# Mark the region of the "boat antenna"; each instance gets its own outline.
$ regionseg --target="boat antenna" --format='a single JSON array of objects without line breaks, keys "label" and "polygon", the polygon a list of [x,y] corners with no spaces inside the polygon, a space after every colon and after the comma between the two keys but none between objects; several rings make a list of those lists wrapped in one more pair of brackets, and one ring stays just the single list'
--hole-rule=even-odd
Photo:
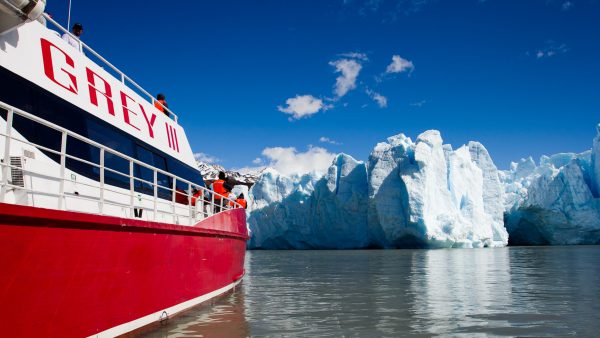
[{"label": "boat antenna", "polygon": [[68,18],[67,29],[70,29],[70,24],[71,8],[71,0],[69,0],[68,11]]}]

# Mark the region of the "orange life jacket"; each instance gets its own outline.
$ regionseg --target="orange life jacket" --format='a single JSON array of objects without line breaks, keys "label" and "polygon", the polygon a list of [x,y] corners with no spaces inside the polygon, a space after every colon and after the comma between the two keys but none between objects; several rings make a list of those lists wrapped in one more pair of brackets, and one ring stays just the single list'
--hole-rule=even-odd
[{"label": "orange life jacket", "polygon": [[247,208],[247,201],[244,199],[238,199],[235,201],[239,204],[245,209]]},{"label": "orange life jacket", "polygon": [[201,200],[203,195],[202,190],[198,190],[192,197],[191,201],[191,205],[194,206],[196,205],[196,202],[199,197]]},{"label": "orange life jacket", "polygon": [[164,102],[161,100],[157,100],[154,102],[154,106],[160,111],[164,113],[165,109],[164,108]]},{"label": "orange life jacket", "polygon": [[213,191],[217,194],[214,194],[215,201],[216,200],[220,200],[221,198],[221,196],[219,195],[226,196],[228,195],[228,193],[224,187],[225,180],[218,180],[214,182],[213,183]]}]

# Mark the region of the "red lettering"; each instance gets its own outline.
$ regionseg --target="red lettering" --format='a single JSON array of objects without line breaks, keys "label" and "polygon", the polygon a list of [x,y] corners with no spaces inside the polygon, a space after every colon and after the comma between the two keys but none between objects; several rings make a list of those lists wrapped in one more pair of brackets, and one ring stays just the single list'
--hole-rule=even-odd
[{"label": "red lettering", "polygon": [[168,144],[170,148],[172,147],[171,138],[170,128],[169,124],[165,122],[166,132],[167,132]]},{"label": "red lettering", "polygon": [[62,83],[58,82],[55,76],[55,70],[52,58],[52,52],[51,47],[59,51],[64,55],[66,64],[70,66],[74,69],[75,67],[74,61],[68,54],[52,43],[45,39],[41,39],[41,47],[43,59],[44,67],[44,71],[46,76],[55,83],[64,88],[77,95],[77,81],[74,75],[63,68],[59,68],[59,70],[65,73],[70,77],[71,83],[66,85]]},{"label": "red lettering", "polygon": [[168,144],[170,148],[178,152],[180,152],[178,142],[176,131],[176,129],[168,124],[166,121],[165,124],[167,134]]},{"label": "red lettering", "polygon": [[141,110],[147,124],[149,134],[151,138],[154,138],[153,125],[155,123],[156,119],[156,116],[153,112],[150,119],[148,119],[147,115],[142,105],[140,103],[139,105]]},{"label": "red lettering", "polygon": [[121,98],[123,110],[123,114],[125,123],[126,123],[139,131],[140,129],[131,123],[129,114],[137,115],[135,112],[128,108],[127,102],[127,98],[135,103],[135,101],[130,97],[128,95],[121,91]]},{"label": "red lettering", "polygon": [[[99,93],[105,97],[107,102],[108,111],[111,115],[115,116],[114,105],[112,99],[112,92],[109,83],[97,74],[88,68],[86,68],[89,91],[90,99],[91,103],[99,107],[98,102],[98,97],[97,93]],[[100,79],[104,84],[104,92],[98,90],[95,86],[95,78]]]},{"label": "red lettering", "polygon": [[178,139],[177,136],[176,129],[172,127],[173,137],[175,147],[173,148],[176,149],[178,153],[179,151]]}]

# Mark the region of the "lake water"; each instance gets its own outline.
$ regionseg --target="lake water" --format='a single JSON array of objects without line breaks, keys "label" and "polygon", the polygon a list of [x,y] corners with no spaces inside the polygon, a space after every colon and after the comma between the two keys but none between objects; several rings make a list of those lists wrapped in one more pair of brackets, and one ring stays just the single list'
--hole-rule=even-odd
[{"label": "lake water", "polygon": [[582,246],[577,247],[517,247],[494,249],[406,250],[323,251],[249,251],[246,262],[247,274],[242,284],[233,292],[209,305],[194,310],[172,319],[160,329],[147,333],[145,337],[395,337],[464,336],[468,337],[491,336],[567,336],[600,337],[600,246]]}]

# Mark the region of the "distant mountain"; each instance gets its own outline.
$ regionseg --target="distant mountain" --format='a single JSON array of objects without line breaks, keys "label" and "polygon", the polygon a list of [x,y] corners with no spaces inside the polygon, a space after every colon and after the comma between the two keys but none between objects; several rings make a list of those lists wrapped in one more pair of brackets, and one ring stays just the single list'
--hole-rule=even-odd
[{"label": "distant mountain", "polygon": [[257,181],[261,174],[262,170],[256,171],[250,171],[242,173],[234,170],[227,170],[223,167],[217,164],[209,164],[201,161],[197,161],[198,167],[202,174],[205,181],[207,182],[211,182],[216,180],[218,176],[219,171],[222,171],[226,173],[229,182],[235,185],[245,185],[251,187]]}]

